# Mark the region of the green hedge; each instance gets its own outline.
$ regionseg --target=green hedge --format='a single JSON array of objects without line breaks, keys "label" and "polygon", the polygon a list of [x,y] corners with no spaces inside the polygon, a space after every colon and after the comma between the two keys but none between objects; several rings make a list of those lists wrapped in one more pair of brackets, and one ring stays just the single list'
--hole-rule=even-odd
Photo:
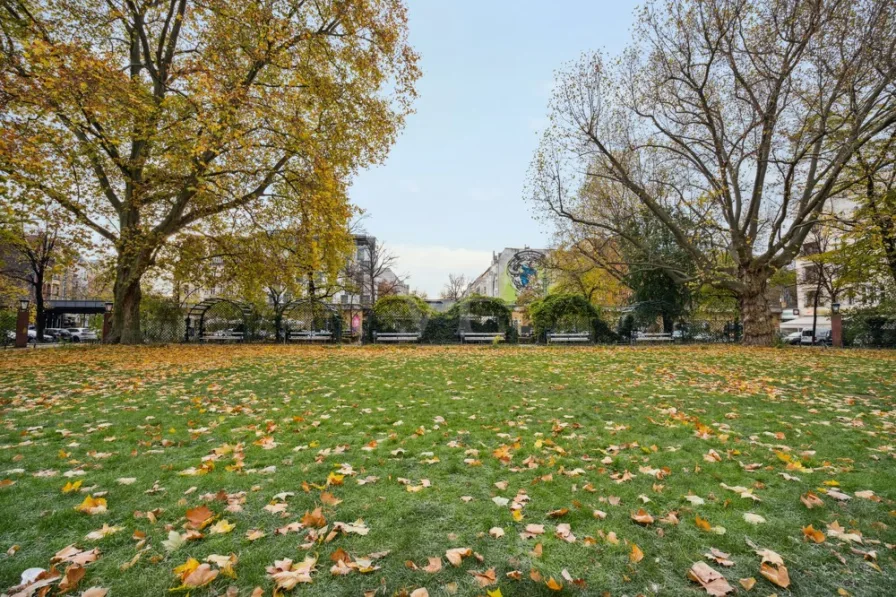
[{"label": "green hedge", "polygon": [[861,346],[885,348],[896,348],[896,303],[884,303],[876,307],[854,310],[844,314],[843,329],[843,338],[845,346]]}]

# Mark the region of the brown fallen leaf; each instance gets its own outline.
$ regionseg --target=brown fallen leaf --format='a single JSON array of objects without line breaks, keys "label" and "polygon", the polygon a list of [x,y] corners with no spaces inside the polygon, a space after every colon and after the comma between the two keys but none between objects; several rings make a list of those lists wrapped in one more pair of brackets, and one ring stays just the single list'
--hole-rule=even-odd
[{"label": "brown fallen leaf", "polygon": [[548,581],[545,583],[548,588],[554,591],[560,591],[563,589],[563,585],[558,582],[551,576]]},{"label": "brown fallen leaf", "polygon": [[816,507],[824,507],[824,502],[814,493],[810,491],[800,497],[801,502],[809,509],[812,509]]},{"label": "brown fallen leaf", "polygon": [[756,583],[756,579],[751,577],[749,578],[743,578],[738,581],[746,591],[750,591]]},{"label": "brown fallen leaf", "polygon": [[714,560],[718,564],[726,567],[730,567],[736,564],[730,559],[730,555],[717,549],[713,547],[711,548],[709,553],[703,554],[708,558]]},{"label": "brown fallen leaf", "polygon": [[819,530],[814,529],[812,525],[808,525],[802,529],[805,540],[810,540],[816,543],[823,543],[825,540],[825,536],[823,532]]},{"label": "brown fallen leaf", "polygon": [[190,525],[196,529],[202,529],[210,523],[214,515],[214,513],[205,505],[201,505],[201,506],[187,510],[185,515]]},{"label": "brown fallen leaf", "polygon": [[325,526],[327,523],[320,507],[317,507],[311,512],[306,511],[301,520],[302,525],[309,528],[319,528]]},{"label": "brown fallen leaf", "polygon": [[713,597],[723,597],[734,590],[725,578],[725,577],[704,562],[695,562],[687,573],[689,579],[699,584],[707,593]]},{"label": "brown fallen leaf", "polygon": [[484,587],[496,584],[497,583],[496,576],[496,572],[495,568],[491,568],[481,573],[477,571],[468,571],[475,579],[480,587]]},{"label": "brown fallen leaf", "polygon": [[646,525],[652,524],[654,522],[654,518],[642,508],[636,512],[631,514],[631,519],[639,524]]},{"label": "brown fallen leaf", "polygon": [[81,595],[81,597],[106,597],[108,590],[107,588],[99,587],[91,587],[84,591]]},{"label": "brown fallen leaf", "polygon": [[60,593],[64,593],[73,590],[82,579],[86,573],[86,569],[82,566],[76,564],[72,564],[67,567],[64,573],[63,577],[58,586]]},{"label": "brown fallen leaf", "polygon": [[463,558],[472,555],[472,551],[471,548],[453,548],[446,551],[446,558],[453,566],[458,567],[461,565]]},{"label": "brown fallen leaf", "polygon": [[790,584],[789,574],[786,566],[781,565],[775,566],[763,561],[760,568],[760,574],[774,584],[782,588],[787,588]]},{"label": "brown fallen leaf", "polygon": [[428,573],[435,573],[439,572],[442,568],[442,561],[440,557],[429,557],[428,560],[429,562],[427,566],[422,569]]},{"label": "brown fallen leaf", "polygon": [[637,545],[633,544],[631,546],[631,551],[629,556],[631,563],[637,563],[644,559],[644,553]]},{"label": "brown fallen leaf", "polygon": [[219,575],[219,571],[212,569],[210,565],[206,563],[202,563],[191,572],[184,577],[182,583],[184,587],[194,588],[203,586],[209,584]]}]

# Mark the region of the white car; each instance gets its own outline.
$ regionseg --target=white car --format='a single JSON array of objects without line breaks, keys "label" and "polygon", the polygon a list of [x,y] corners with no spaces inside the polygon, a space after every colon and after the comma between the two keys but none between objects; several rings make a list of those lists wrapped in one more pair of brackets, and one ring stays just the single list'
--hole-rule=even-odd
[{"label": "white car", "polygon": [[85,341],[97,341],[98,337],[95,331],[90,328],[67,328],[67,330],[71,335],[71,342],[75,343]]},{"label": "white car", "polygon": [[[812,337],[813,335],[811,327],[810,329],[804,329],[799,332],[794,332],[788,335],[784,338],[784,342],[793,345],[813,345]],[[817,328],[815,335],[815,344],[820,344],[830,331],[828,328]]]}]

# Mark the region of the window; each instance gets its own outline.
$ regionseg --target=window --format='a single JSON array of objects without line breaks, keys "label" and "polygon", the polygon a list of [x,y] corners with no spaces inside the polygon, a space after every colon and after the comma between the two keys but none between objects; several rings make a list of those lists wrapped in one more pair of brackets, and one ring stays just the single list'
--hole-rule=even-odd
[{"label": "window", "polygon": [[815,303],[816,291],[812,290],[807,292],[804,306],[808,308],[813,307]]}]

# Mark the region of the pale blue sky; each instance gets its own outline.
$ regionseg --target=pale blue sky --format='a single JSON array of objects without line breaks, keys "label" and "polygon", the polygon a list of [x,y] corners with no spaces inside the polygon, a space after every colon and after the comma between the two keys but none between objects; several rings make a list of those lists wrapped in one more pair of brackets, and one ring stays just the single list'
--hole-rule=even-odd
[{"label": "pale blue sky", "polygon": [[548,231],[532,218],[530,205],[522,199],[526,173],[546,117],[554,70],[588,50],[601,49],[615,55],[629,42],[636,0],[408,0],[411,44],[422,54],[422,72],[415,109],[385,165],[360,174],[351,191],[352,201],[369,212],[365,227],[400,255],[399,272],[410,274],[410,287],[424,290],[434,298],[452,272],[474,277],[488,266],[491,254],[508,246],[545,246],[549,241]]}]

